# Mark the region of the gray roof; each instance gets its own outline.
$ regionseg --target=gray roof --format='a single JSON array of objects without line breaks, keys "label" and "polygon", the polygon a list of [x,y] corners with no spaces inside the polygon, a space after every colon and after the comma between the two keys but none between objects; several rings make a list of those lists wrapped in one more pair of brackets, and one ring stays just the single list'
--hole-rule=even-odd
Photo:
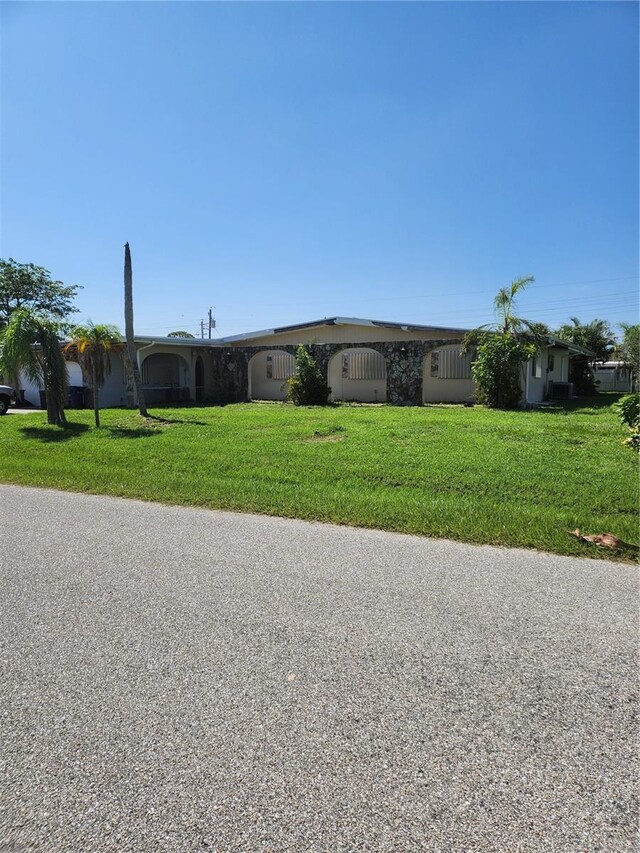
[{"label": "gray roof", "polygon": [[[364,327],[395,329],[405,331],[444,333],[452,333],[462,336],[471,330],[467,328],[434,326],[420,324],[336,316],[312,321],[250,332],[241,334],[213,339],[167,337],[136,335],[136,343],[146,345],[157,343],[186,347],[221,347],[231,344],[274,335],[325,326],[339,326],[352,325]],[[595,353],[572,342],[565,341],[550,335],[547,340],[548,346],[567,350],[571,353],[584,355],[595,359]]]},{"label": "gray roof", "polygon": [[261,330],[227,337],[218,340],[222,343],[228,343],[273,335],[321,326],[355,325],[357,326],[387,328],[400,330],[421,332],[428,331],[453,333],[464,335],[468,329],[435,326],[358,318],[340,317],[336,316],[303,323]]}]

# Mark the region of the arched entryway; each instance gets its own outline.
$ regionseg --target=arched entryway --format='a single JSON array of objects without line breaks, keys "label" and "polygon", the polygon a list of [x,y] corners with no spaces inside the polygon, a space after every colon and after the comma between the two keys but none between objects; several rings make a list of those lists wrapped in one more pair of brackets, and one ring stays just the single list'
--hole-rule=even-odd
[{"label": "arched entryway", "polygon": [[328,383],[331,388],[331,399],[338,401],[378,402],[385,402],[387,398],[387,381],[386,364],[384,356],[377,351],[369,348],[352,348],[342,350],[332,356],[329,362],[328,371]]},{"label": "arched entryway", "polygon": [[189,400],[189,370],[188,365],[184,358],[172,353],[152,353],[146,357],[142,363],[142,382],[147,404],[159,404],[177,402],[185,402]]},{"label": "arched entryway", "polygon": [[295,373],[295,359],[293,354],[280,350],[258,352],[250,359],[248,372],[249,380],[248,397],[253,400],[285,400],[287,393],[286,381]]},{"label": "arched entryway", "polygon": [[423,402],[468,402],[474,399],[475,386],[471,374],[472,353],[462,353],[460,344],[444,346],[432,351],[425,356],[423,367]]}]

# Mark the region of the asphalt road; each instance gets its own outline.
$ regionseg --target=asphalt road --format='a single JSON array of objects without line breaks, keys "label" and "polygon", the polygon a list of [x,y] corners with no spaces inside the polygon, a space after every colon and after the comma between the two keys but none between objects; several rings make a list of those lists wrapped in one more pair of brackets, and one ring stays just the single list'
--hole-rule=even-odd
[{"label": "asphalt road", "polygon": [[637,569],[633,566],[460,544],[272,518],[166,507],[122,500],[1,486],[2,559],[0,852],[11,851],[168,851],[632,851],[637,827],[636,772]]}]

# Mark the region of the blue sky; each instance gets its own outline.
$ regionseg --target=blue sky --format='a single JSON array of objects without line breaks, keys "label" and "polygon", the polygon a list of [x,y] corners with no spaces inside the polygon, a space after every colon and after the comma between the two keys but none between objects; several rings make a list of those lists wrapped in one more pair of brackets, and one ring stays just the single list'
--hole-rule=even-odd
[{"label": "blue sky", "polygon": [[638,4],[628,2],[596,3],[21,3],[2,3],[2,175],[0,256],[42,264],[66,284],[82,284],[79,318],[122,325],[122,245],[128,239],[133,253],[136,331],[159,336],[180,327],[195,333],[212,305],[221,336],[335,315],[470,327],[490,320],[493,294],[518,275],[535,274],[536,282],[520,301],[521,315],[556,326],[572,317],[638,322]]}]

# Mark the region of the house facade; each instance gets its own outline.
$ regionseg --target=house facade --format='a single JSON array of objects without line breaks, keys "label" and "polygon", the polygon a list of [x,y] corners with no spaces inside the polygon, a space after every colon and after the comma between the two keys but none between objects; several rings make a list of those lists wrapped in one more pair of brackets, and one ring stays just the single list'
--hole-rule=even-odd
[{"label": "house facade", "polygon": [[[166,405],[182,402],[224,403],[254,400],[283,400],[286,395],[286,381],[295,371],[295,351],[300,344],[307,344],[326,378],[334,401],[384,403],[407,405],[444,402],[461,403],[473,401],[475,388],[471,373],[472,355],[462,353],[462,341],[467,329],[407,324],[352,318],[332,317],[317,321],[211,340],[147,337],[136,338],[137,359],[148,405]],[[568,396],[569,359],[584,349],[550,338],[548,344],[526,365],[522,381],[523,404],[531,405],[553,396]],[[133,390],[121,355],[112,356],[112,371],[100,393],[101,406],[125,406]],[[27,389],[26,398],[35,405],[39,404],[37,389]]]}]

